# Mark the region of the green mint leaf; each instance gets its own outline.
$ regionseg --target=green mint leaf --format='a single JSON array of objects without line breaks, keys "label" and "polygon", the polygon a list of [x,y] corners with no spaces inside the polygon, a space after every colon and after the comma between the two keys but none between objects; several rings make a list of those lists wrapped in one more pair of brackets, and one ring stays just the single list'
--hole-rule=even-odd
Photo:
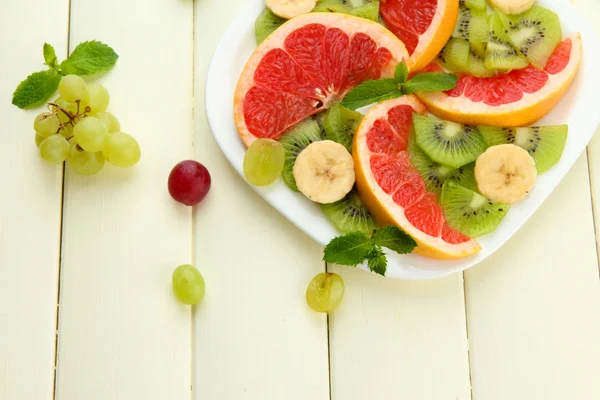
[{"label": "green mint leaf", "polygon": [[385,254],[380,247],[374,247],[372,251],[367,255],[368,262],[368,266],[370,270],[380,275],[385,276],[386,271],[387,267],[387,259]]},{"label": "green mint leaf", "polygon": [[323,260],[329,263],[351,266],[355,266],[362,263],[373,248],[373,245],[369,239],[360,233],[351,233],[346,235],[335,238],[325,247],[324,256]]},{"label": "green mint leaf", "polygon": [[50,69],[44,71],[36,72],[30,75],[23,81],[18,86],[13,95],[12,104],[22,109],[35,107],[46,102],[57,89],[61,79],[61,75],[54,69]]},{"label": "green mint leaf", "polygon": [[45,62],[45,64],[49,66],[51,68],[56,69],[58,66],[56,54],[54,49],[52,45],[45,43],[43,47],[43,54]]},{"label": "green mint leaf", "polygon": [[106,71],[113,67],[119,56],[107,45],[97,41],[87,41],[78,45],[67,59],[59,65],[64,75],[73,74],[82,76],[91,75]]},{"label": "green mint leaf", "polygon": [[388,248],[400,254],[410,254],[417,245],[414,239],[399,228],[395,226],[388,226],[378,230],[373,234],[372,240],[376,245]]},{"label": "green mint leaf", "polygon": [[418,91],[431,92],[436,92],[450,90],[456,87],[458,77],[456,74],[446,73],[431,72],[429,73],[420,73],[415,75],[408,81],[402,85],[402,92],[405,94],[410,94]]},{"label": "green mint leaf", "polygon": [[397,66],[395,70],[395,79],[397,83],[405,83],[408,76],[408,68],[407,68],[405,63],[404,62],[400,62]]},{"label": "green mint leaf", "polygon": [[352,110],[355,110],[362,107],[385,100],[402,96],[402,93],[398,89],[398,83],[393,79],[389,78],[387,79],[374,80],[365,82],[351,89],[342,100],[341,105]]}]

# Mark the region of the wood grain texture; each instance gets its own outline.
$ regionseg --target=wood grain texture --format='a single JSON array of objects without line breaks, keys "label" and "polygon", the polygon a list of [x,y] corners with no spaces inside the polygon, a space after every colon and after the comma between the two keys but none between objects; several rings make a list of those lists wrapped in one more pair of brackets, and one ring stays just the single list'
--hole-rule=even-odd
[{"label": "wood grain texture", "polygon": [[310,311],[305,299],[306,286],[313,276],[325,270],[320,247],[262,200],[232,169],[212,137],[204,111],[204,81],[210,60],[219,39],[246,1],[238,0],[228,2],[199,0],[196,4],[195,20],[196,122],[195,150],[196,158],[207,166],[212,173],[213,185],[208,197],[196,210],[194,218],[195,262],[205,276],[207,284],[206,298],[194,312],[194,399],[247,400],[329,400],[327,329],[327,316]]},{"label": "wood grain texture", "polygon": [[596,399],[600,398],[600,383],[597,374],[600,369],[600,316],[600,290],[586,159],[585,154],[578,161],[570,173],[525,226],[498,252],[480,265],[465,273],[468,326],[470,342],[473,393],[475,400],[529,400]]},{"label": "wood grain texture", "polygon": [[97,39],[112,45],[121,56],[114,69],[99,80],[111,93],[111,110],[120,118],[122,129],[136,137],[142,149],[142,159],[135,168],[123,170],[109,165],[96,177],[79,177],[68,168],[65,194],[62,273],[60,303],[57,400],[78,400],[190,399],[191,381],[191,309],[176,302],[171,289],[171,273],[177,265],[191,262],[191,210],[171,199],[167,190],[167,178],[172,167],[192,153],[193,19],[192,1],[179,0],[106,0],[100,4],[83,0],[71,0],[71,47],[85,40]]},{"label": "wood grain texture", "polygon": [[[42,47],[45,41],[54,44],[58,57],[65,58],[67,51],[68,1],[40,2],[36,0],[25,0],[17,2],[0,2],[0,52],[4,61],[0,70],[0,113],[3,123],[0,139],[0,157],[2,164],[0,171],[0,184],[3,190],[0,213],[0,399],[21,400],[49,400],[53,397],[56,323],[62,186],[62,166],[47,165],[41,158],[34,142],[33,120],[37,114],[44,111],[43,106],[29,111],[23,111],[10,104],[13,91],[28,74],[46,68],[43,63]],[[35,29],[22,30],[24,17]]]},{"label": "wood grain texture", "polygon": [[457,274],[443,279],[415,282],[387,279],[348,267],[332,266],[331,271],[341,274],[346,284],[346,291],[343,303],[330,318],[331,383],[333,400],[389,399],[434,400],[470,400],[470,393],[468,354],[468,344],[466,334],[463,283],[462,274]]}]

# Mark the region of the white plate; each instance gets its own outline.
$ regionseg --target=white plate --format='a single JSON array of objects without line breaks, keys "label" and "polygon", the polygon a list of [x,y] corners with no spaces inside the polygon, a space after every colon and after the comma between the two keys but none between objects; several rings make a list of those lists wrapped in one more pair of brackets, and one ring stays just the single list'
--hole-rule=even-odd
[{"label": "white plate", "polygon": [[[474,256],[456,261],[438,261],[415,255],[402,256],[394,253],[388,253],[387,277],[416,280],[442,277],[474,266],[488,257],[510,239],[538,208],[559,183],[583,151],[600,123],[600,112],[597,99],[600,92],[600,80],[596,74],[600,64],[600,45],[592,29],[572,5],[565,0],[540,0],[539,4],[555,11],[561,18],[564,36],[579,31],[583,42],[583,55],[579,72],[571,88],[559,104],[540,124],[569,124],[569,134],[564,152],[559,164],[538,178],[537,185],[525,200],[513,206],[498,229],[494,233],[478,238],[483,250]],[[223,37],[212,59],[208,73],[206,91],[206,109],[210,126],[218,144],[232,165],[242,177],[245,148],[238,135],[233,116],[233,96],[238,78],[248,58],[256,47],[254,35],[254,21],[264,6],[264,0],[251,0]],[[280,180],[267,188],[252,187],[269,203],[303,231],[323,246],[339,234],[318,207],[303,196],[290,190]]]}]

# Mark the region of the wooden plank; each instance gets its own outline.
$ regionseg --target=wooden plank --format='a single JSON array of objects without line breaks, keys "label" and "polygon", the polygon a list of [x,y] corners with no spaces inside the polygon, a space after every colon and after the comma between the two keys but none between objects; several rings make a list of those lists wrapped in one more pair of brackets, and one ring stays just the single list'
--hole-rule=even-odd
[{"label": "wooden plank", "polygon": [[600,399],[600,381],[596,378],[600,367],[600,318],[598,312],[600,305],[600,290],[586,159],[585,154],[578,161],[571,172],[531,219],[507,244],[488,260],[465,274],[468,323],[471,352],[472,384],[474,400],[537,399],[555,400],[570,399]]},{"label": "wooden plank", "polygon": [[[594,215],[596,230],[596,241],[600,246],[600,233],[598,227],[600,227],[600,126],[595,135],[588,146],[588,161],[590,177],[592,196],[594,208]],[[583,15],[587,16],[599,39],[600,39],[600,24],[597,23],[600,19],[600,2],[593,0],[576,0],[576,5],[578,9]]]},{"label": "wooden plank", "polygon": [[196,158],[207,166],[212,174],[213,186],[206,200],[195,212],[194,224],[196,265],[202,270],[207,282],[207,294],[205,300],[196,310],[194,317],[195,336],[194,398],[228,400],[248,399],[329,400],[327,318],[310,310],[305,301],[305,287],[313,276],[324,270],[321,248],[275,211],[241,180],[225,159],[211,135],[204,111],[204,81],[211,56],[219,40],[246,0],[228,1],[197,1],[195,14],[196,50],[196,134],[195,138]]},{"label": "wooden plank", "polygon": [[332,266],[331,270],[342,275],[346,284],[346,293],[342,305],[330,318],[331,383],[332,400],[388,399],[439,400],[450,399],[467,400],[471,398],[470,391],[469,372],[462,274],[456,274],[447,278],[430,281],[402,281],[384,278],[346,267]]},{"label": "wooden plank", "polygon": [[[3,127],[0,136],[0,158],[4,161],[0,174],[0,184],[3,190],[0,218],[0,399],[21,400],[48,400],[52,398],[54,383],[55,344],[62,189],[62,166],[55,166],[45,163],[40,157],[34,142],[33,120],[37,114],[44,111],[42,107],[29,111],[22,111],[10,104],[11,95],[19,83],[30,73],[46,68],[43,64],[42,47],[45,41],[54,44],[58,57],[65,58],[67,49],[68,13],[68,1],[40,2],[36,0],[25,0],[18,2],[0,2],[0,50],[4,60],[0,74],[0,91],[2,98],[0,113],[3,117]],[[26,16],[28,26],[36,27],[23,32],[23,20]]]},{"label": "wooden plank", "polygon": [[123,128],[139,140],[142,150],[142,161],[133,169],[123,170],[108,166],[96,177],[79,177],[67,167],[64,218],[63,255],[60,306],[57,400],[190,399],[191,327],[191,310],[174,299],[170,286],[172,270],[178,265],[191,262],[191,210],[173,201],[168,194],[166,182],[172,166],[191,155],[193,62],[193,2],[152,0],[106,0],[100,4],[83,0],[71,0],[71,47],[82,41],[96,39],[112,45],[120,56],[116,68],[100,80],[111,92],[111,110],[119,117]]}]

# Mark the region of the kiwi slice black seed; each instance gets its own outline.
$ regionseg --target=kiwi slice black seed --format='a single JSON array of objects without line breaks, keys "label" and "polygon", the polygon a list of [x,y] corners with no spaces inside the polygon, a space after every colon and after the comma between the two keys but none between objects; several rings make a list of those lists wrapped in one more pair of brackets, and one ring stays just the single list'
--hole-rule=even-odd
[{"label": "kiwi slice black seed", "polygon": [[568,125],[556,125],[554,126],[536,126],[521,128],[507,128],[484,126],[478,127],[487,146],[491,146],[508,143],[516,145],[528,151],[535,161],[538,174],[545,172],[554,166],[561,158],[566,142],[568,134]]},{"label": "kiwi slice black seed", "polygon": [[450,38],[438,56],[441,65],[453,72],[464,72],[467,68],[470,55],[470,45],[468,41],[462,39]]},{"label": "kiwi slice black seed", "polygon": [[361,0],[319,0],[312,12],[331,12],[348,14],[375,21],[379,20],[379,1]]},{"label": "kiwi slice black seed", "polygon": [[496,70],[487,68],[485,64],[486,52],[487,47],[488,43],[470,43],[470,51],[466,72],[473,76],[482,77],[487,77],[496,75],[498,71]]},{"label": "kiwi slice black seed", "polygon": [[349,152],[352,153],[352,144],[354,135],[363,116],[361,113],[348,109],[338,104],[336,104],[324,113],[323,126],[325,133],[326,139],[331,140],[344,145]]},{"label": "kiwi slice black seed", "polygon": [[499,12],[495,11],[489,15],[489,39],[485,53],[485,66],[489,69],[497,69],[508,70],[525,68],[530,63],[512,44],[505,29]]},{"label": "kiwi slice black seed", "polygon": [[258,45],[280,26],[286,21],[286,20],[274,14],[269,8],[265,7],[265,8],[258,17],[255,22],[255,37]]},{"label": "kiwi slice black seed", "polygon": [[447,181],[443,186],[440,204],[441,203],[447,223],[452,228],[470,237],[477,237],[494,231],[501,222],[509,210],[509,206],[505,204],[491,201],[483,196],[452,181]]},{"label": "kiwi slice black seed", "polygon": [[497,11],[502,21],[511,42],[516,49],[527,58],[532,65],[539,69],[544,69],[549,59],[562,39],[562,31],[559,18],[556,13],[540,6],[534,6],[527,11],[521,14],[508,16]]},{"label": "kiwi slice black seed", "polygon": [[447,181],[451,180],[471,190],[477,191],[477,186],[474,174],[474,162],[458,168],[451,167],[435,162],[417,145],[413,134],[409,135],[408,148],[411,162],[419,172],[425,183],[427,190],[434,193],[439,196],[441,193],[443,184]]},{"label": "kiwi slice black seed", "polygon": [[351,190],[343,199],[333,203],[327,204],[322,204],[321,208],[334,225],[340,232],[345,234],[355,232],[360,232],[369,237],[373,234],[373,232],[378,226],[366,207],[357,194],[356,190]]},{"label": "kiwi slice black seed", "polygon": [[459,12],[457,21],[452,36],[458,38],[466,40],[470,42],[481,43],[487,42],[488,38],[488,30],[487,12],[485,8],[481,10],[467,4],[466,0],[461,0],[459,4]]},{"label": "kiwi slice black seed", "polygon": [[283,145],[285,152],[285,160],[282,172],[282,177],[287,186],[294,191],[298,191],[295,179],[293,175],[293,166],[298,155],[313,142],[324,140],[324,134],[316,118],[313,117],[305,120],[297,125],[289,131],[284,134],[279,140]]},{"label": "kiwi slice black seed", "polygon": [[445,121],[432,116],[424,116],[413,112],[413,124],[417,144],[432,160],[441,164],[456,168],[461,167],[476,160],[479,155],[485,151],[486,147],[480,132],[474,127],[463,125],[449,121]]}]

